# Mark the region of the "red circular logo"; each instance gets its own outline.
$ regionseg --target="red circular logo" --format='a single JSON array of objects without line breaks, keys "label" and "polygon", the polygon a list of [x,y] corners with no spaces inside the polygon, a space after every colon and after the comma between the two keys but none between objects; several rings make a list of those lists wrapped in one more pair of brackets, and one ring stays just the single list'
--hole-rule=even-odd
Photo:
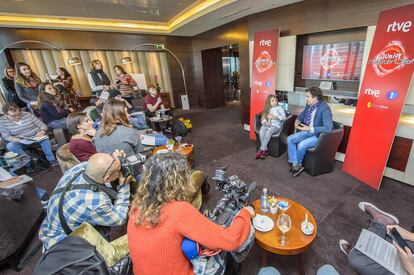
[{"label": "red circular logo", "polygon": [[267,51],[262,51],[257,59],[255,63],[255,65],[259,73],[261,73],[269,69],[274,63],[270,55]]},{"label": "red circular logo", "polygon": [[339,55],[336,50],[332,49],[328,49],[325,54],[321,57],[321,65],[322,65],[324,69],[330,69],[337,65],[340,61],[340,59]]},{"label": "red circular logo", "polygon": [[404,67],[404,62],[401,61],[407,58],[405,50],[400,41],[392,41],[383,48],[375,57],[373,61],[373,67],[375,71],[378,76],[384,76]]}]

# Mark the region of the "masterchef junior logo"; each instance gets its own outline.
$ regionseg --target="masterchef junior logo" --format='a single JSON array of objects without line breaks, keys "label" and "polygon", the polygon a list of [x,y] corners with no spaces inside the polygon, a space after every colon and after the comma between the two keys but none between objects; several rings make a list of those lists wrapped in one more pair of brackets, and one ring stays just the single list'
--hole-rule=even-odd
[{"label": "masterchef junior logo", "polygon": [[271,56],[268,51],[265,50],[261,52],[255,62],[255,65],[259,73],[262,73],[266,71],[271,68],[273,64],[275,64]]},{"label": "masterchef junior logo", "polygon": [[405,66],[414,64],[414,59],[410,59],[406,52],[405,48],[400,41],[390,41],[373,59],[368,61],[368,64],[372,64],[373,67],[376,74],[381,77],[385,76],[403,68]]},{"label": "masterchef junior logo", "polygon": [[341,59],[338,53],[335,49],[328,49],[324,55],[321,58],[320,62],[324,69],[328,70],[336,66],[341,60]]}]

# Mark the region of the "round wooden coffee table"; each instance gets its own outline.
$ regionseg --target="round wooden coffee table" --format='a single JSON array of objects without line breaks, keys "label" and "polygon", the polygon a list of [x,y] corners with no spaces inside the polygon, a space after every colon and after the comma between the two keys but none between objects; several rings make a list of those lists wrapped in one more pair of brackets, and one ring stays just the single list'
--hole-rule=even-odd
[{"label": "round wooden coffee table", "polygon": [[[171,151],[180,153],[183,155],[188,159],[190,158],[193,152],[193,146],[194,145],[188,144],[192,146],[182,146],[180,151],[179,149],[178,151],[178,146],[174,146],[173,150]],[[163,150],[167,150],[166,144],[158,147],[153,150],[153,154],[156,154],[158,151]]]},{"label": "round wooden coffee table", "polygon": [[[311,213],[302,205],[292,200],[281,197],[277,197],[278,200],[284,200],[289,202],[289,208],[284,212],[291,217],[291,230],[285,234],[288,241],[287,245],[283,246],[279,243],[278,239],[282,234],[277,225],[277,220],[282,210],[278,209],[278,212],[274,215],[270,213],[262,213],[260,209],[260,200],[256,200],[253,204],[256,214],[264,215],[270,217],[273,221],[275,225],[271,231],[267,232],[261,232],[256,229],[255,238],[256,244],[263,248],[263,266],[267,266],[267,253],[269,252],[281,255],[299,255],[299,261],[298,270],[300,274],[304,274],[304,257],[303,253],[309,249],[314,241],[317,234],[317,225],[315,220]],[[314,231],[312,235],[308,236],[302,233],[301,228],[301,224],[305,219],[306,212],[308,215],[308,221],[314,225]]]}]

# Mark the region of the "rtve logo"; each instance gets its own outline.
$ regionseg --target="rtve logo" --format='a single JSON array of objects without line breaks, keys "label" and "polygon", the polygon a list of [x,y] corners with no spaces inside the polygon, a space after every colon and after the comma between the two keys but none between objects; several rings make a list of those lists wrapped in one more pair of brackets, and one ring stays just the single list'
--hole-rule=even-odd
[{"label": "rtve logo", "polygon": [[377,98],[380,96],[380,90],[372,89],[371,88],[367,88],[366,90],[365,88],[365,94],[367,95],[371,95]]},{"label": "rtve logo", "polygon": [[411,28],[412,24],[412,22],[411,21],[401,22],[401,23],[394,21],[393,23],[388,25],[387,32],[396,32],[398,31],[409,32]]},{"label": "rtve logo", "polygon": [[270,47],[272,42],[271,40],[266,40],[262,39],[259,43],[260,46],[266,46]]}]

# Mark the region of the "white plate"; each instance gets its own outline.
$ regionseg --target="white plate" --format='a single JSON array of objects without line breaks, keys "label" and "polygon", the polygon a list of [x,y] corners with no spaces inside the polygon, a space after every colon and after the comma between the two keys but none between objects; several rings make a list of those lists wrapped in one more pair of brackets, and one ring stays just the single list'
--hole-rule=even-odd
[{"label": "white plate", "polygon": [[156,152],[157,154],[162,153],[167,153],[170,151],[166,149],[161,149]]},{"label": "white plate", "polygon": [[274,223],[272,219],[266,216],[257,214],[253,219],[253,226],[254,226],[256,230],[263,232],[268,232],[272,230],[274,226]]}]

